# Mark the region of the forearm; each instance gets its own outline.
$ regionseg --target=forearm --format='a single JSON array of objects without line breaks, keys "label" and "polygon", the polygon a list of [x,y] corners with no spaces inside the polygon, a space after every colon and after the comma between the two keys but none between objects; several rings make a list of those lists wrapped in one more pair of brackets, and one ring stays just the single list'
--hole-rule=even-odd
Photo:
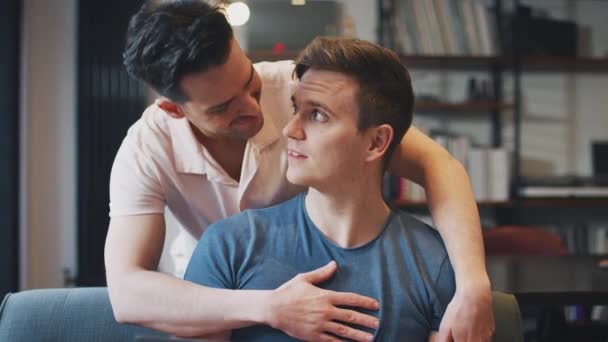
[{"label": "forearm", "polygon": [[450,156],[450,161],[439,167],[430,168],[424,178],[423,183],[432,217],[436,227],[443,239],[455,272],[456,281],[458,286],[473,282],[490,286],[486,270],[484,249],[478,210],[467,173],[462,165]]},{"label": "forearm", "polygon": [[463,166],[442,147],[414,127],[411,127],[393,156],[389,165],[389,172],[409,179],[424,187],[433,220],[444,241],[456,276],[457,286],[468,285],[475,283],[490,286],[485,265],[485,258],[478,211],[468,176]]},{"label": "forearm", "polygon": [[258,323],[263,323],[263,307],[266,302],[270,291],[240,291],[208,288],[164,274],[152,271],[141,270],[132,272],[119,278],[108,277],[109,291],[114,313],[118,322],[137,324],[178,336],[185,337],[201,336],[230,330]]}]

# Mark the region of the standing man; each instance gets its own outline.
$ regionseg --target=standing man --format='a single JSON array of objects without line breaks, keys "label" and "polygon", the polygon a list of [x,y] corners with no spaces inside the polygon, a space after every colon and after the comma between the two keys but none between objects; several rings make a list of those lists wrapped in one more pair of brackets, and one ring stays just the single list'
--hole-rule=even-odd
[{"label": "standing man", "polygon": [[[293,279],[290,291],[225,290],[206,288],[157,271],[165,234],[164,209],[168,207],[189,235],[197,240],[209,224],[249,208],[267,207],[293,197],[303,189],[286,181],[286,140],[280,135],[292,112],[290,100],[294,87],[292,62],[262,63],[252,65],[237,43],[223,13],[199,0],[146,3],[129,23],[124,59],[128,72],[156,90],[161,96],[130,129],[115,158],[110,184],[110,223],[105,250],[105,259],[109,294],[117,321],[139,324],[180,336],[195,336],[262,323],[283,331],[296,338],[310,341],[330,321],[338,320],[338,336],[345,323],[362,321],[373,325],[373,317],[361,314],[341,318],[338,306],[351,306],[373,310],[378,308],[375,300],[352,293],[324,292],[312,285],[330,278],[335,270],[334,264]],[[389,171],[424,185],[434,221],[444,241],[455,271],[456,291],[441,323],[440,340],[452,336],[455,341],[486,341],[493,329],[490,283],[486,272],[479,220],[468,177],[462,166],[433,141],[412,127],[404,137],[389,163]],[[191,250],[179,252],[189,257]]]}]

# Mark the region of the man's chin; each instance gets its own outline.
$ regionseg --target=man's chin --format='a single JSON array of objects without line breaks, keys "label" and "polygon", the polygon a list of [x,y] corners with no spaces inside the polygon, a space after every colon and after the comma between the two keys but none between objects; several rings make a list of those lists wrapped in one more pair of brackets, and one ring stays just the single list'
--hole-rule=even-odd
[{"label": "man's chin", "polygon": [[232,126],[232,136],[247,140],[253,137],[260,132],[263,126],[263,119],[256,122],[253,122],[247,125],[236,125]]},{"label": "man's chin", "polygon": [[263,117],[260,117],[256,122],[252,122],[251,125],[252,126],[248,129],[247,130],[246,135],[248,135],[248,138],[252,138],[254,136],[259,133],[263,126],[264,122],[264,121]]},{"label": "man's chin", "polygon": [[298,174],[291,173],[289,172],[289,168],[286,175],[287,180],[292,184],[302,186],[308,186],[308,184],[303,177],[296,175]]}]

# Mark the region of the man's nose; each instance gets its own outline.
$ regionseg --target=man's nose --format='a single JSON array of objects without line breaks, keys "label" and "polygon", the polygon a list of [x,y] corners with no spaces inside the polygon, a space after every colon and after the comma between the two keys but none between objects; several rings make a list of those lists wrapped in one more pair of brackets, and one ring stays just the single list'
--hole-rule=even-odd
[{"label": "man's nose", "polygon": [[260,105],[257,99],[253,96],[247,96],[241,100],[241,109],[240,111],[241,115],[261,115],[262,113]]},{"label": "man's nose", "polygon": [[298,140],[302,140],[305,139],[305,133],[302,127],[301,123],[301,119],[299,113],[295,113],[290,120],[284,128],[282,133],[286,137]]}]

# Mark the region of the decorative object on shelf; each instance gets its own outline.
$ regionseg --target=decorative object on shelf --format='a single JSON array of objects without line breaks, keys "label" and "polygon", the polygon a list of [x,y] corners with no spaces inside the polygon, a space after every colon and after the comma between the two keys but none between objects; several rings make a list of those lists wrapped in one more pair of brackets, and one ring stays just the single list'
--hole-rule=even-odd
[{"label": "decorative object on shelf", "polygon": [[513,41],[517,44],[517,50],[523,56],[545,56],[574,57],[578,56],[577,45],[578,47],[578,29],[577,24],[571,21],[559,20],[544,15],[540,16],[534,8],[527,6],[519,5],[515,13],[509,21],[510,25],[505,31],[506,34],[512,34],[516,37],[509,37],[503,41],[507,43],[504,50],[510,53],[514,50]]}]

